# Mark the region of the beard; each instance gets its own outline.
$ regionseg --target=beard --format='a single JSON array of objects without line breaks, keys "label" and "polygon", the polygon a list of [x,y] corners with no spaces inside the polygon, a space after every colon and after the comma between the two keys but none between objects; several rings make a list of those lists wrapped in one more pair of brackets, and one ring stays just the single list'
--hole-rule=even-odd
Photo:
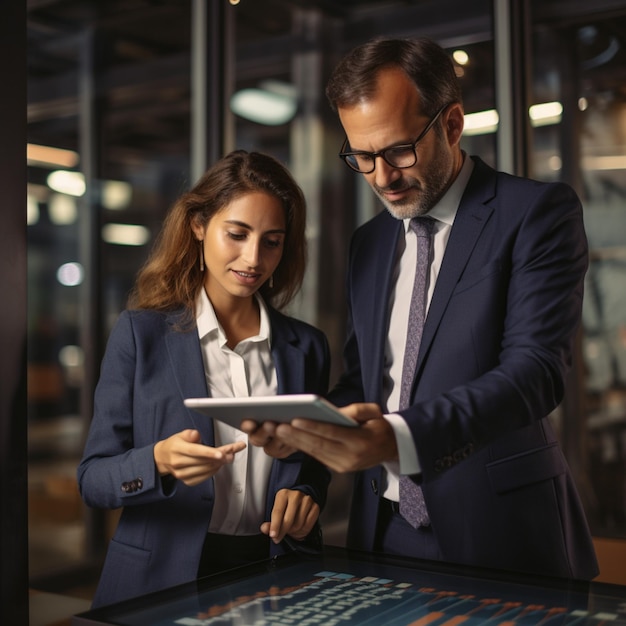
[{"label": "beard", "polygon": [[[387,210],[397,219],[408,219],[425,215],[434,207],[444,194],[450,184],[454,166],[453,155],[445,149],[435,151],[435,157],[422,168],[421,181],[411,176],[403,176],[384,189],[373,183],[372,188]],[[408,193],[407,197],[400,200],[390,201],[385,197],[384,191],[406,190]]]}]

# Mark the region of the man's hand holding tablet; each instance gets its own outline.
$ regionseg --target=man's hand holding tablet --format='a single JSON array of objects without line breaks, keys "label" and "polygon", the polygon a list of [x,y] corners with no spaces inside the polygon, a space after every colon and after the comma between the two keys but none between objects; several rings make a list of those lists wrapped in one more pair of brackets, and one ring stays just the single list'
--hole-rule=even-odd
[{"label": "man's hand holding tablet", "polygon": [[264,449],[267,454],[276,458],[284,458],[296,450],[300,450],[316,459],[331,469],[340,473],[356,471],[384,463],[398,460],[398,451],[396,439],[392,426],[383,416],[379,406],[373,403],[356,403],[338,409],[344,416],[353,420],[358,424],[357,428],[342,426],[335,424],[298,417],[288,423],[279,423],[267,421],[260,424],[248,419],[241,424],[241,429],[248,434],[250,443]]}]

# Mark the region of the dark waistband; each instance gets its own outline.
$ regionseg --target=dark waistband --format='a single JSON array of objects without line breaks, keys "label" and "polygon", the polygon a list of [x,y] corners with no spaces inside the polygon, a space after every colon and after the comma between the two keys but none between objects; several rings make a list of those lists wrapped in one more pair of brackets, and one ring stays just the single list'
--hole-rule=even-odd
[{"label": "dark waistband", "polygon": [[206,541],[215,545],[226,546],[232,544],[244,550],[246,546],[251,547],[264,545],[269,546],[269,540],[268,536],[263,534],[249,535],[230,535],[214,533],[207,533]]},{"label": "dark waistband", "polygon": [[400,511],[399,502],[390,500],[386,498],[382,497],[380,498],[381,504],[381,505],[387,509],[391,510],[392,513],[399,513]]}]

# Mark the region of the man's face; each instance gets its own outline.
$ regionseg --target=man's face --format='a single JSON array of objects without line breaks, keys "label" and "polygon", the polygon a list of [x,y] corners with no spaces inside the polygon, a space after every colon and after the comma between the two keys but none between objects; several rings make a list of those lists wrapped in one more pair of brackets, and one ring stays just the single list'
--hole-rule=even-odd
[{"label": "man's face", "polygon": [[[460,169],[462,161],[458,144],[462,130],[462,110],[460,105],[451,105],[441,115],[434,125],[416,146],[417,162],[411,167],[402,169],[391,166],[381,157],[375,158],[375,171],[363,175],[390,213],[398,219],[410,218],[426,214],[443,195]],[[376,152],[395,145],[413,143],[431,120],[421,113],[420,98],[415,86],[400,69],[383,71],[378,80],[378,89],[372,98],[349,107],[339,109],[339,115],[350,145],[350,150]]]}]

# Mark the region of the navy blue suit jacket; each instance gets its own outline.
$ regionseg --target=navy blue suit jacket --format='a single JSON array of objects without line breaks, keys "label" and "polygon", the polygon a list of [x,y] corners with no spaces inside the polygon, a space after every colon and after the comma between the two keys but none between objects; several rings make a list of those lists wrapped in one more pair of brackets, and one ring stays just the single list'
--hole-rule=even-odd
[{"label": "navy blue suit jacket", "polygon": [[[401,413],[410,427],[423,472],[414,478],[422,487],[434,531],[445,561],[586,579],[597,575],[595,555],[580,501],[548,416],[563,399],[565,375],[571,363],[573,343],[580,322],[584,277],[588,262],[580,201],[567,185],[535,182],[498,173],[475,157],[475,166],[457,213],[425,323],[410,407]],[[359,400],[381,403],[384,355],[392,275],[402,223],[384,211],[355,232],[351,246],[348,275],[349,320],[345,356],[345,372],[330,398],[340,405]],[[374,546],[382,473],[380,467],[357,474],[348,539],[350,546],[371,550]]]},{"label": "navy blue suit jacket", "polygon": [[[144,310],[123,312],[111,333],[95,395],[95,410],[83,457],[78,469],[78,481],[83,499],[89,506],[107,509],[123,508],[118,526],[110,544],[93,606],[100,606],[196,579],[202,548],[211,517],[214,498],[213,479],[191,488],[169,477],[162,479],[156,469],[152,451],[155,443],[185,429],[198,429],[205,445],[214,445],[213,420],[184,407],[183,398],[208,396],[200,344],[196,327],[186,332],[176,330],[177,315]],[[326,337],[318,329],[269,308],[272,337],[272,355],[277,372],[278,393],[327,393],[330,359]],[[286,459],[273,461],[265,517],[269,520],[276,492],[283,488],[296,488],[312,496],[319,505],[324,506],[330,475],[327,468],[299,452]],[[271,555],[280,554],[286,547],[271,543]]]}]

